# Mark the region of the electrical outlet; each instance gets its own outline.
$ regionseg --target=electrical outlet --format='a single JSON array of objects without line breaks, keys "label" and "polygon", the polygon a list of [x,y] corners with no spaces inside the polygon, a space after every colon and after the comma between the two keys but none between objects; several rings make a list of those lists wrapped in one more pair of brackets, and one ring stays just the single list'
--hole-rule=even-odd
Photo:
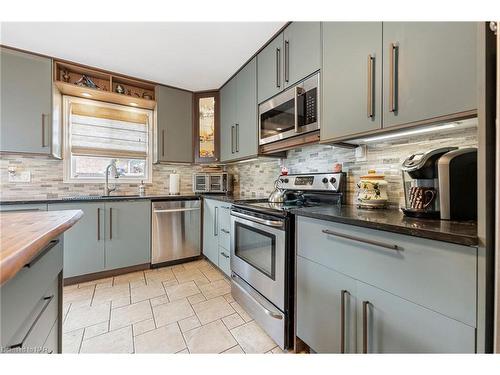
[{"label": "electrical outlet", "polygon": [[29,171],[16,171],[13,173],[9,173],[9,177],[8,181],[11,183],[30,183],[31,181],[31,172]]},{"label": "electrical outlet", "polygon": [[355,148],[355,157],[357,161],[366,161],[367,155],[367,146],[365,145],[361,145]]}]

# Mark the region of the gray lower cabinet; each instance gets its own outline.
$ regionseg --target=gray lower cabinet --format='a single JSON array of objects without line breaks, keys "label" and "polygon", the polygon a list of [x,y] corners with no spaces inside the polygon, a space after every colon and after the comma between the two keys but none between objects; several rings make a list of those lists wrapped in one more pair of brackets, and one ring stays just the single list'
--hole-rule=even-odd
[{"label": "gray lower cabinet", "polygon": [[284,68],[283,76],[285,89],[290,86],[305,78],[316,71],[320,69],[321,63],[321,41],[320,22],[292,22],[284,31],[284,47],[283,45],[284,56],[283,60]]},{"label": "gray lower cabinet", "polygon": [[78,225],[71,228],[65,234],[64,259],[64,274],[65,278],[148,263],[150,262],[150,223],[151,217],[150,210],[151,202],[147,200],[131,201],[95,202],[49,204],[49,210],[62,210],[81,209],[84,214]]},{"label": "gray lower cabinet", "polygon": [[257,86],[258,90],[257,98],[258,104],[277,94],[284,89],[283,68],[283,58],[284,54],[283,47],[283,33],[281,33],[276,37],[261,51],[257,54]]},{"label": "gray lower cabinet", "polygon": [[203,220],[203,253],[210,261],[221,269],[226,275],[230,276],[230,205],[223,202],[211,199],[204,199]]},{"label": "gray lower cabinet", "polygon": [[81,209],[83,212],[83,216],[78,224],[66,231],[64,235],[65,242],[64,247],[64,276],[65,278],[83,275],[98,272],[105,270],[105,207],[103,202],[87,202],[85,203],[61,203],[49,204],[49,211]]},{"label": "gray lower cabinet", "polygon": [[390,127],[477,109],[476,88],[477,23],[473,22],[383,22],[383,74],[384,78],[383,97],[383,127]]},{"label": "gray lower cabinet", "polygon": [[193,162],[193,136],[192,113],[193,97],[191,92],[158,85],[156,88],[156,96],[157,106],[156,110],[157,122],[157,159],[161,162]]},{"label": "gray lower cabinet", "polygon": [[[475,353],[475,328],[444,316],[438,313],[372,286],[358,281],[356,292],[357,296],[358,348],[358,353]],[[366,331],[362,328],[366,320]]]},{"label": "gray lower cabinet", "polygon": [[105,247],[105,267],[107,270],[114,269],[136,265],[150,263],[151,255],[150,247],[151,221],[151,201],[141,200],[140,201],[106,202],[105,206],[107,218],[107,223]]},{"label": "gray lower cabinet", "polygon": [[297,261],[297,335],[317,353],[356,353],[356,301],[355,297],[356,287],[356,281],[351,278],[305,258],[298,256]]},{"label": "gray lower cabinet", "polygon": [[256,97],[257,93],[257,69],[256,58],[254,58],[234,77],[222,88],[220,93],[221,101],[221,161],[228,161],[253,157],[258,154],[258,130],[257,107]]},{"label": "gray lower cabinet", "polygon": [[[352,350],[353,340],[351,333],[356,331],[356,352],[391,353],[475,353],[477,281],[477,249],[464,246],[299,216],[296,223],[297,273],[297,335],[316,351],[337,353],[342,336],[338,327],[345,327],[345,351]],[[342,290],[347,290],[344,303],[356,303],[354,316],[352,305],[341,310]],[[339,319],[343,310],[346,314],[344,319]],[[329,317],[332,328],[327,324]],[[350,324],[355,321],[356,329]]]},{"label": "gray lower cabinet", "polygon": [[8,211],[47,211],[47,204],[6,204],[4,205],[0,205],[0,210],[1,212]]},{"label": "gray lower cabinet", "polygon": [[322,22],[322,53],[321,87],[323,100],[321,122],[321,140],[341,138],[382,128],[382,22]]},{"label": "gray lower cabinet", "polygon": [[51,154],[51,136],[52,92],[52,63],[51,59],[8,49],[0,48],[1,68],[1,130],[0,151],[43,154]]},{"label": "gray lower cabinet", "polygon": [[63,258],[63,240],[62,236],[51,241],[39,254],[29,261],[29,267],[24,267],[11,279],[1,286],[0,291],[0,346],[7,352],[36,353],[60,353],[62,348],[61,338],[62,334],[61,316],[62,312],[62,280]]}]

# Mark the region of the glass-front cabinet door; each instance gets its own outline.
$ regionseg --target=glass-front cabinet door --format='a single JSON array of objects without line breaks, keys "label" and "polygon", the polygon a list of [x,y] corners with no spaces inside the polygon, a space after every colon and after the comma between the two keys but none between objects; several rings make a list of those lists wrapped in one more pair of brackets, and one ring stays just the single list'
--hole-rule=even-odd
[{"label": "glass-front cabinet door", "polygon": [[194,141],[195,163],[210,163],[219,161],[219,143],[218,139],[219,125],[219,92],[207,92],[205,93],[199,93],[194,95],[195,120],[194,123]]}]

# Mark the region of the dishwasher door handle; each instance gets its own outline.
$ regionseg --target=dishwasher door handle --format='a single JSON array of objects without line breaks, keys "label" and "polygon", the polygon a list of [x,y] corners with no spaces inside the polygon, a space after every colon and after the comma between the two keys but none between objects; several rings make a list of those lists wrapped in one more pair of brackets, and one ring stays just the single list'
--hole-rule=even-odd
[{"label": "dishwasher door handle", "polygon": [[155,210],[152,212],[157,213],[165,213],[178,212],[193,211],[200,210],[200,207],[195,207],[197,208],[185,208],[167,209],[161,209]]}]

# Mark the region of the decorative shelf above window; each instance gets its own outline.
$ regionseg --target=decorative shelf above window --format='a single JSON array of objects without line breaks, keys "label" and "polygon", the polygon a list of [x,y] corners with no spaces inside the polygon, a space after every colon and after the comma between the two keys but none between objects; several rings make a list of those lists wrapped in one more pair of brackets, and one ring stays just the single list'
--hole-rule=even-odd
[{"label": "decorative shelf above window", "polygon": [[62,94],[91,99],[112,103],[141,108],[148,109],[154,109],[156,105],[155,96],[155,84],[148,82],[114,74],[101,70],[54,60],[54,78],[55,84]]}]

